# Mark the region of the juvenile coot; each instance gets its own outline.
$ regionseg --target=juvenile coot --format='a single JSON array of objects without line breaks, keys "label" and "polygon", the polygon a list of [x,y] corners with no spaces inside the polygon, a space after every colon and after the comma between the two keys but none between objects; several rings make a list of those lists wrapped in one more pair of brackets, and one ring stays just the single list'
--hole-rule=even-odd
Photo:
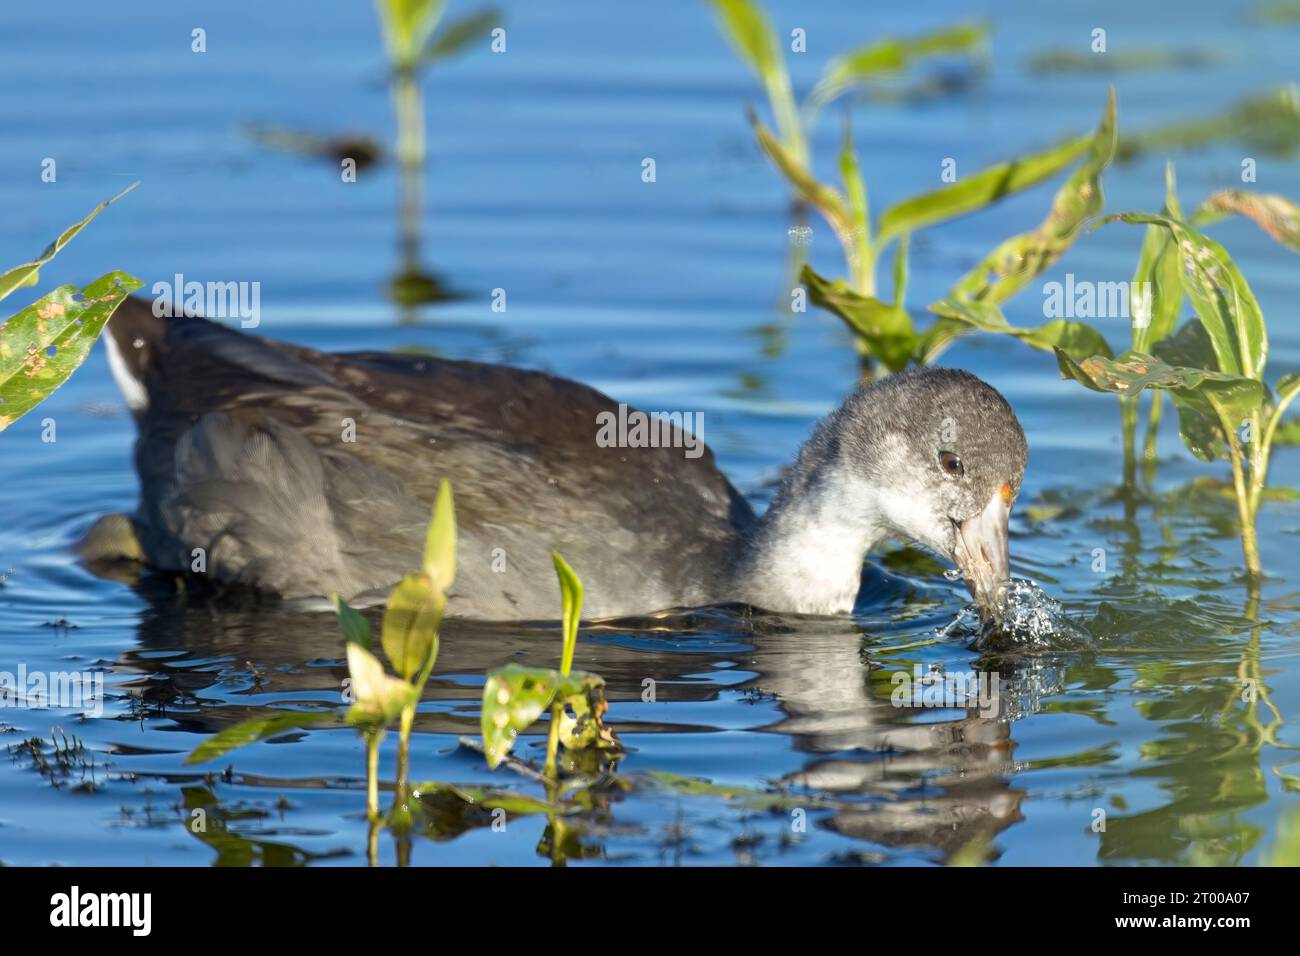
[{"label": "juvenile coot", "polygon": [[834,615],[852,610],[867,551],[890,535],[916,542],[956,562],[980,608],[991,614],[1008,571],[1007,520],[1027,462],[1026,439],[1013,411],[997,390],[966,372],[942,369],[913,370],[861,387],[817,427],[761,518],[716,468],[711,451],[679,447],[604,447],[596,440],[602,413],[619,415],[618,403],[591,388],[543,373],[494,365],[379,352],[329,354],[245,334],[201,318],[155,318],[148,303],[129,299],[112,319],[106,340],[111,367],[138,424],[135,454],[142,500],[134,516],[101,518],[82,544],[87,558],[141,558],[147,566],[183,575],[198,569],[214,582],[300,599],[338,593],[357,602],[380,599],[419,559],[433,498],[441,478],[454,484],[459,530],[458,566],[449,614],[497,620],[555,617],[559,601],[549,551],[558,549],[585,581],[585,614],[593,618],[733,601],[779,611]]}]

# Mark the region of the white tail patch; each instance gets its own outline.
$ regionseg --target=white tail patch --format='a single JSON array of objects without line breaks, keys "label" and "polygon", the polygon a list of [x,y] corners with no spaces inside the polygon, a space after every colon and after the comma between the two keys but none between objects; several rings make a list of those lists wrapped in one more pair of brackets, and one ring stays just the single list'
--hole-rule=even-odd
[{"label": "white tail patch", "polygon": [[133,411],[142,411],[148,407],[148,395],[142,381],[131,373],[116,339],[111,333],[102,336],[107,348],[108,359],[111,373],[129,408]]}]

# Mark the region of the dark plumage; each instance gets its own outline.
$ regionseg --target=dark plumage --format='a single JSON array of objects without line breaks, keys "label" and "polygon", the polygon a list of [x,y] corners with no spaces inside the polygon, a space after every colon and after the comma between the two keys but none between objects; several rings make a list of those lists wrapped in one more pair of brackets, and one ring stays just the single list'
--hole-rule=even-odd
[{"label": "dark plumage", "polygon": [[[956,524],[980,513],[994,488],[1018,489],[1025,458],[1023,433],[1001,395],[971,375],[943,370],[912,371],[860,390],[818,428],[761,521],[716,467],[711,451],[689,458],[680,447],[600,447],[596,440],[599,413],[618,413],[618,403],[590,388],[542,373],[485,364],[372,352],[332,355],[247,335],[200,318],[157,319],[148,304],[130,299],[110,322],[110,361],[137,418],[141,505],[131,520],[145,563],[164,571],[189,573],[201,548],[208,578],[297,599],[337,592],[354,600],[380,596],[418,561],[434,493],[444,477],[454,485],[460,534],[458,566],[449,613],[491,619],[555,617],[558,600],[549,551],[559,549],[585,581],[587,616],[596,617],[736,600],[781,610],[833,613],[851,608],[866,550],[886,534],[902,534],[954,556]],[[970,464],[964,477],[944,474],[934,458],[942,438]],[[109,521],[88,536],[85,553],[100,557],[120,550]],[[949,419],[956,436],[940,431]]]}]

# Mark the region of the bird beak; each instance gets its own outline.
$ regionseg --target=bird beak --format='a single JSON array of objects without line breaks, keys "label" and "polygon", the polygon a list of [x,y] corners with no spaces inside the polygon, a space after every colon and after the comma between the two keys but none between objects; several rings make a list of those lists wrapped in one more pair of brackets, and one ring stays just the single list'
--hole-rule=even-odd
[{"label": "bird beak", "polygon": [[1001,616],[1002,593],[1010,578],[1008,542],[1008,524],[1012,492],[1009,484],[1004,483],[981,513],[958,524],[954,558],[983,620],[997,621]]}]

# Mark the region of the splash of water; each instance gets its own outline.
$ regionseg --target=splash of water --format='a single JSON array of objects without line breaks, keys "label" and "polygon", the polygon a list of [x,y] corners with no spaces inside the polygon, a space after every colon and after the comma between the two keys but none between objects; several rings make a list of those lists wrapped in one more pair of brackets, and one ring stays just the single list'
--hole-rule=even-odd
[{"label": "splash of water", "polygon": [[1073,650],[1093,647],[1092,636],[1070,617],[1063,606],[1032,581],[1025,579],[1012,579],[1001,592],[998,620],[980,621],[974,605],[967,605],[953,622],[941,630],[940,637],[959,635],[974,638],[973,646],[980,649],[1018,649]]}]

